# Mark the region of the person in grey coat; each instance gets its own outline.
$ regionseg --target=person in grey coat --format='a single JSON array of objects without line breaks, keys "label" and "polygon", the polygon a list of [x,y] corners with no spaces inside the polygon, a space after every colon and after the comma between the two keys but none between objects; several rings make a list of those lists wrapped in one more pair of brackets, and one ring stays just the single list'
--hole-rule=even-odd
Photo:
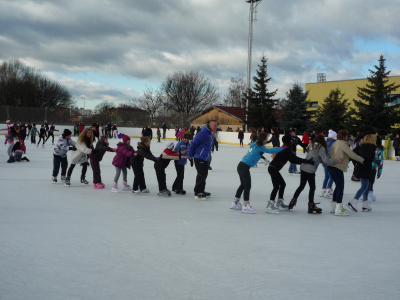
[{"label": "person in grey coat", "polygon": [[296,204],[298,198],[300,194],[304,189],[307,182],[308,182],[310,187],[309,194],[308,213],[321,213],[322,209],[317,207],[314,202],[314,196],[316,187],[315,184],[315,174],[320,163],[333,164],[342,163],[342,158],[334,159],[329,159],[327,156],[327,143],[322,135],[318,135],[314,140],[312,144],[312,150],[307,153],[306,159],[313,159],[315,165],[306,164],[302,164],[300,168],[301,172],[301,177],[300,184],[295,193],[289,205],[289,209],[292,209]]}]

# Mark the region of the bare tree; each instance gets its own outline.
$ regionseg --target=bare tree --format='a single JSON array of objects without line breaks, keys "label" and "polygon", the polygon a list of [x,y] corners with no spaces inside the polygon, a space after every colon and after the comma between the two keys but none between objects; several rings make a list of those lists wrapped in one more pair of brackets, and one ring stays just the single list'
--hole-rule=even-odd
[{"label": "bare tree", "polygon": [[139,99],[137,101],[138,105],[137,105],[139,108],[144,110],[148,112],[150,116],[150,120],[152,126],[153,125],[153,121],[156,115],[159,110],[163,105],[163,96],[161,92],[157,90],[158,91],[154,91],[154,89],[146,86],[146,90],[144,92],[143,96]]},{"label": "bare tree", "polygon": [[197,113],[218,102],[220,95],[217,87],[213,85],[210,81],[202,72],[192,70],[184,72],[178,71],[168,75],[161,85],[160,90],[164,97],[164,103],[167,109],[179,114],[181,118],[181,126],[183,126],[183,120],[185,115]]},{"label": "bare tree", "polygon": [[243,99],[243,95],[246,91],[246,83],[245,78],[243,74],[240,74],[234,77],[231,77],[230,82],[230,86],[227,91],[225,95],[223,100],[223,104],[226,106],[239,107],[244,107]]}]

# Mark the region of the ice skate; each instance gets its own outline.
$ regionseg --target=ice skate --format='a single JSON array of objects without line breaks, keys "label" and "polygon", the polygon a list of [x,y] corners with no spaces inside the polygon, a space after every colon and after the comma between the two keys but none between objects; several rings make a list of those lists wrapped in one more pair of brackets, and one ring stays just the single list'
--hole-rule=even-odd
[{"label": "ice skate", "polygon": [[251,206],[250,205],[248,202],[247,204],[242,206],[242,211],[240,212],[250,214],[255,214],[256,212],[255,208],[254,208]]},{"label": "ice skate", "polygon": [[336,206],[335,211],[335,215],[338,216],[349,216],[349,211],[344,208],[342,204],[343,203],[337,203]]},{"label": "ice skate", "polygon": [[211,193],[209,193],[205,191],[203,193],[205,194],[207,198],[210,198],[211,197]]},{"label": "ice skate", "polygon": [[284,204],[284,199],[281,199],[280,197],[276,203],[276,208],[279,210],[288,210],[288,206]]},{"label": "ice skate", "polygon": [[212,169],[210,165],[208,168],[209,171],[212,171]]},{"label": "ice skate", "polygon": [[127,184],[128,183],[124,181],[123,183],[122,181],[123,186],[122,190],[131,190],[131,187]]},{"label": "ice skate", "polygon": [[117,187],[117,183],[115,181],[112,185],[111,190],[112,193],[118,193],[119,191]]},{"label": "ice skate", "polygon": [[278,210],[275,206],[275,201],[271,200],[270,199],[267,205],[266,212],[266,213],[275,214],[279,214],[279,208]]},{"label": "ice skate", "polygon": [[348,202],[346,206],[351,210],[354,212],[357,212],[357,206],[358,200],[356,199],[351,200],[350,202]]},{"label": "ice skate", "polygon": [[298,175],[302,174],[298,171],[295,171],[295,173],[294,171],[292,175]]},{"label": "ice skate", "polygon": [[240,201],[240,199],[236,198],[235,197],[234,201],[231,206],[230,209],[238,210],[242,210],[242,206],[240,202],[236,203],[234,202],[236,201]]},{"label": "ice skate", "polygon": [[361,180],[357,178],[353,175],[351,178],[352,182],[353,181],[359,182]]},{"label": "ice skate", "polygon": [[141,191],[140,193],[140,190],[132,190],[132,194],[136,195],[140,195]]},{"label": "ice skate", "polygon": [[325,195],[326,189],[324,188],[323,187],[320,193],[319,197],[325,197]]},{"label": "ice skate", "polygon": [[55,184],[57,183],[57,177],[52,176],[52,183]]},{"label": "ice skate", "polygon": [[95,183],[94,186],[95,189],[102,189],[103,188],[102,185],[101,185],[97,183]]},{"label": "ice skate", "polygon": [[289,176],[290,175],[293,175],[293,172],[292,171],[288,171]]},{"label": "ice skate", "polygon": [[64,186],[69,187],[70,187],[70,179],[68,176],[65,180]]},{"label": "ice skate", "polygon": [[170,197],[171,195],[169,191],[170,190],[164,189],[166,190],[160,191],[159,192],[157,195],[159,196],[166,197]]},{"label": "ice skate", "polygon": [[206,195],[203,193],[199,193],[195,194],[195,199],[198,200],[202,201],[206,200]]},{"label": "ice skate", "polygon": [[373,203],[371,202],[376,201],[376,197],[374,196],[373,191],[370,191],[368,195],[368,199],[369,203]]},{"label": "ice skate", "polygon": [[186,193],[186,191],[184,190],[176,190],[176,192],[175,190],[176,194],[181,195],[185,195]]},{"label": "ice skate", "polygon": [[[320,214],[318,213],[322,213],[322,209],[317,207],[315,203],[310,203],[309,201],[308,206],[308,213],[312,213],[311,214],[315,212],[315,213]],[[318,202],[317,204],[319,204]]]},{"label": "ice skate", "polygon": [[23,157],[22,159],[21,157],[21,161],[25,161],[29,162],[29,159],[27,157]]},{"label": "ice skate", "polygon": [[86,186],[90,183],[84,178],[85,177],[81,178],[81,184],[85,186]]},{"label": "ice skate", "polygon": [[331,204],[331,208],[330,213],[335,213],[336,209],[336,205],[337,203],[332,201]]},{"label": "ice skate", "polygon": [[329,188],[327,188],[324,196],[325,198],[332,199],[333,197],[333,190]]},{"label": "ice skate", "polygon": [[146,189],[141,190],[141,193],[150,193],[149,189],[146,188]]},{"label": "ice skate", "polygon": [[369,204],[368,201],[363,201],[362,207],[362,211],[365,212],[369,212],[373,209],[372,208]]},{"label": "ice skate", "polygon": [[66,176],[61,176],[61,182],[64,183],[66,179]]},{"label": "ice skate", "polygon": [[294,205],[295,207],[297,203],[297,199],[293,198],[290,202],[288,208],[289,210],[294,208]]}]

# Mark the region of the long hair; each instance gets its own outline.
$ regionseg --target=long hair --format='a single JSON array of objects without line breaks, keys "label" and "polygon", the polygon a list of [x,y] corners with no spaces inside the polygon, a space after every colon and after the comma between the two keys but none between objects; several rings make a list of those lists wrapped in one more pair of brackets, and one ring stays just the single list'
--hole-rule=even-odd
[{"label": "long hair", "polygon": [[261,132],[258,136],[257,141],[257,146],[262,146],[265,144],[263,143],[265,139],[266,139],[268,135],[265,133]]},{"label": "long hair", "polygon": [[370,144],[375,144],[376,146],[376,135],[372,134],[369,134],[364,137],[363,141],[360,142],[360,145],[369,143]]},{"label": "long hair", "polygon": [[[88,128],[85,128],[78,137],[77,143],[83,143],[87,145],[88,147],[89,149],[93,144],[93,133],[92,129]],[[86,135],[88,131],[91,131],[92,133],[90,139],[90,145],[88,146],[88,143],[85,142],[88,141],[89,138],[86,137]]]},{"label": "long hair", "polygon": [[340,130],[337,135],[337,139],[340,140],[346,137],[347,135],[348,137],[348,131],[346,130]]},{"label": "long hair", "polygon": [[[312,142],[313,150],[314,148],[316,152],[319,151],[319,150],[322,145],[323,148],[324,146],[326,154],[327,154],[327,144],[323,136],[321,135],[317,135]],[[315,143],[317,143],[321,146],[315,149]]]},{"label": "long hair", "polygon": [[151,139],[147,136],[143,137],[141,137],[139,143],[138,141],[138,146],[140,145],[145,146],[145,142],[151,141],[149,140]]}]

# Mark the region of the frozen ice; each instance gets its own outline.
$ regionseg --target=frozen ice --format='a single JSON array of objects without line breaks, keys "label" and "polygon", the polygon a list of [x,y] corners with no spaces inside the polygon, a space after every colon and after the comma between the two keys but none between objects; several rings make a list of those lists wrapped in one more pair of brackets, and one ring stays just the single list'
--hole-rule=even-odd
[{"label": "frozen ice", "polygon": [[[144,169],[149,194],[134,195],[129,191],[122,191],[122,174],[119,181],[120,193],[110,193],[115,171],[111,163],[114,153],[106,153],[101,163],[102,177],[107,188],[99,190],[93,188],[91,167],[88,168],[87,179],[91,183],[86,188],[79,183],[81,167],[75,167],[70,187],[51,183],[53,146],[48,143],[45,149],[35,147],[27,141],[27,156],[31,161],[7,164],[6,146],[2,146],[0,168],[0,299],[58,299],[264,299],[398,299],[400,292],[399,233],[400,223],[399,174],[400,162],[385,160],[382,178],[376,180],[374,188],[377,201],[372,204],[372,212],[351,212],[349,217],[337,217],[329,213],[330,200],[318,197],[323,178],[323,167],[318,167],[316,201],[321,203],[322,215],[307,214],[308,187],[303,191],[293,211],[283,211],[278,215],[265,214],[265,209],[272,187],[267,168],[263,164],[251,169],[252,182],[251,205],[257,209],[257,214],[245,214],[229,209],[239,183],[236,167],[248,148],[220,144],[219,151],[214,153],[206,189],[213,196],[205,201],[195,201],[193,193],[196,171],[190,165],[186,166],[184,187],[187,192],[185,196],[173,194],[171,198],[157,197],[158,187],[152,162],[146,160]],[[281,172],[286,182],[285,203],[289,202],[299,184],[300,176],[289,176],[286,165]],[[352,199],[361,183],[351,181],[352,164],[346,177],[344,202]],[[167,183],[170,190],[175,177],[174,165],[172,161],[167,170]],[[152,154],[159,155],[166,144],[152,140]],[[133,171],[128,171],[128,182],[132,185]],[[111,138],[110,143],[114,147],[117,141]],[[132,139],[132,145],[136,145],[139,139]]]}]

